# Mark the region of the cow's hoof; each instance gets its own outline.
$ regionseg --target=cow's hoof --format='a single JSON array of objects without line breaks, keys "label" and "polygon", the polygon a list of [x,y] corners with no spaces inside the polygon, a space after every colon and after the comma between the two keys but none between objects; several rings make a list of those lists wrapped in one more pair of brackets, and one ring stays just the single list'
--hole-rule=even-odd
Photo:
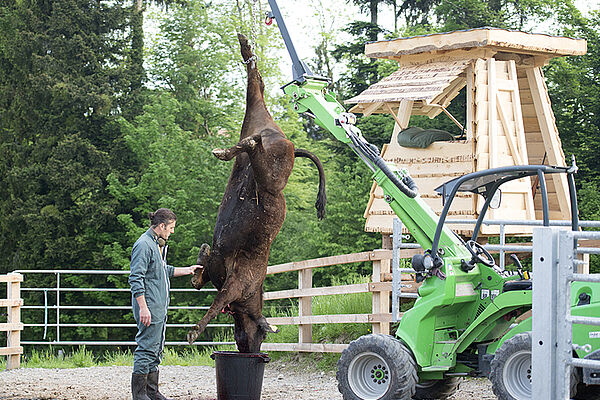
[{"label": "cow's hoof", "polygon": [[224,161],[228,161],[229,159],[227,156],[227,150],[223,149],[214,149],[212,152],[215,157],[219,159]]},{"label": "cow's hoof", "polygon": [[192,330],[188,332],[187,336],[187,340],[190,345],[191,345],[195,342],[198,337],[198,333],[196,331]]}]

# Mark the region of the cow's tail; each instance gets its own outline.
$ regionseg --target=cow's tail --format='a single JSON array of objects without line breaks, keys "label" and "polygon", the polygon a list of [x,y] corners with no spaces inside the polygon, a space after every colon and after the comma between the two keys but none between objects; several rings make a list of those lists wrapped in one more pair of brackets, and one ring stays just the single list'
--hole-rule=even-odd
[{"label": "cow's tail", "polygon": [[295,157],[304,157],[310,159],[316,166],[318,170],[319,176],[319,187],[318,191],[317,200],[315,204],[317,211],[317,215],[319,219],[323,219],[325,216],[326,196],[325,183],[325,176],[323,168],[321,163],[318,157],[312,153],[306,150],[302,149],[295,149]]}]

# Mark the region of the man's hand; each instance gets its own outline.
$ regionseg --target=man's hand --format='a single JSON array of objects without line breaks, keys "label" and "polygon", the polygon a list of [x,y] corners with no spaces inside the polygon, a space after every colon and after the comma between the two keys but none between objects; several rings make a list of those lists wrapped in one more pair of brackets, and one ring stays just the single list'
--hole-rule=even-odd
[{"label": "man's hand", "polygon": [[201,269],[205,268],[201,265],[193,265],[187,268],[190,270],[189,274],[192,275],[196,272],[197,269]]},{"label": "man's hand", "polygon": [[146,307],[140,309],[140,320],[143,325],[148,326],[151,324],[151,315],[150,311],[148,307]]}]

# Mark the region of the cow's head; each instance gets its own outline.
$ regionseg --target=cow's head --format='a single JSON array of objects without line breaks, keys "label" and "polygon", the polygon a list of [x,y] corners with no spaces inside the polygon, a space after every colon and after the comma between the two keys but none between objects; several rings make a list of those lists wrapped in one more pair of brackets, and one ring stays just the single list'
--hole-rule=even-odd
[{"label": "cow's head", "polygon": [[275,333],[279,332],[277,328],[268,324],[267,320],[262,316],[255,320],[248,315],[243,313],[234,313],[235,327],[234,334],[238,349],[239,352],[248,353],[253,353],[260,352],[260,348],[262,343],[266,338],[267,333]]}]

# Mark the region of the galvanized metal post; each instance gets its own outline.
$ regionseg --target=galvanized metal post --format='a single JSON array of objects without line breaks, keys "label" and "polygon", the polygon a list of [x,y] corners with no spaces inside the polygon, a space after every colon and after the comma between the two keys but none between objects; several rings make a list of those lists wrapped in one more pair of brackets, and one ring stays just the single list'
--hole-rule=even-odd
[{"label": "galvanized metal post", "polygon": [[572,356],[572,325],[570,321],[571,309],[570,305],[571,301],[571,282],[569,278],[572,276],[573,272],[575,248],[575,242],[573,232],[569,230],[558,231],[559,257],[557,291],[554,296],[557,302],[557,312],[556,327],[557,343],[555,348],[556,356],[556,366],[557,370],[556,375],[557,380],[556,395],[556,399],[570,399],[570,387],[571,367],[570,363]]},{"label": "galvanized metal post", "polygon": [[400,269],[399,254],[400,247],[402,243],[402,222],[397,218],[393,218],[393,248],[392,271],[392,322],[398,322],[400,319],[400,300],[402,283],[401,280],[402,278]]},{"label": "galvanized metal post", "polygon": [[557,305],[556,292],[558,276],[558,229],[549,227],[541,227],[533,229],[533,266],[532,321],[532,391],[535,395],[535,400],[555,400],[557,387],[556,370],[556,331]]}]

